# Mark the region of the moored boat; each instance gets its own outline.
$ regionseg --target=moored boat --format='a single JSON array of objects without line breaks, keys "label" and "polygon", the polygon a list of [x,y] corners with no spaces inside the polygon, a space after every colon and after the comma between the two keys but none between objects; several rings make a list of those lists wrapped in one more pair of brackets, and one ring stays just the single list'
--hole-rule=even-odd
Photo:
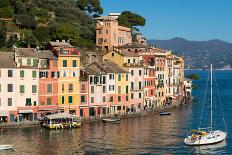
[{"label": "moored boat", "polygon": [[0,145],[0,150],[8,150],[13,149],[13,145]]},{"label": "moored boat", "polygon": [[171,115],[171,112],[165,111],[167,112],[160,112],[160,115]]},{"label": "moored boat", "polygon": [[102,119],[103,123],[119,123],[120,122],[120,118],[109,118],[105,119]]},{"label": "moored boat", "polygon": [[52,129],[56,129],[71,128],[76,128],[81,126],[80,118],[74,115],[73,115],[66,113],[59,113],[57,114],[49,115],[44,117],[41,123],[42,126],[46,128]]}]

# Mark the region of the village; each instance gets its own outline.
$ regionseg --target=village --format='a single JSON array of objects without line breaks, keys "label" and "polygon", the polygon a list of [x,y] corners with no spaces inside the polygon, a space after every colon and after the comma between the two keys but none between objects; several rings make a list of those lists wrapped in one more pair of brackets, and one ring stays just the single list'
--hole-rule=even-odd
[{"label": "village", "polygon": [[150,111],[154,111],[163,107],[170,107],[188,102],[192,99],[191,94],[191,80],[184,78],[184,58],[176,55],[170,51],[147,45],[146,39],[140,32],[133,36],[130,28],[119,26],[116,18],[121,14],[115,13],[111,13],[107,16],[103,16],[96,18],[96,43],[97,49],[94,51],[85,52],[76,47],[72,46],[68,40],[58,40],[49,42],[46,50],[40,50],[40,48],[18,48],[14,46],[11,52],[0,52],[0,118],[1,122],[16,123],[21,123],[34,122],[47,115],[59,113],[66,113],[74,115],[83,119],[99,118],[117,115],[122,115]]}]

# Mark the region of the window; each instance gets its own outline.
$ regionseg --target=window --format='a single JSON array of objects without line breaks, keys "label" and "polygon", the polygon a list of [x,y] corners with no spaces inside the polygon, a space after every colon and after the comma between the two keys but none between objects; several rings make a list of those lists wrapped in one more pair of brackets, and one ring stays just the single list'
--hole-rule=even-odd
[{"label": "window", "polygon": [[91,92],[93,95],[94,91],[94,86],[91,86]]},{"label": "window", "polygon": [[103,93],[106,93],[106,86],[103,86]]},{"label": "window", "polygon": [[94,83],[93,78],[91,75],[90,80],[90,84],[93,84]]},{"label": "window", "polygon": [[85,91],[85,84],[82,84],[81,86],[81,90]]},{"label": "window", "polygon": [[8,92],[13,92],[13,84],[8,84]]},{"label": "window", "polygon": [[37,75],[36,71],[32,71],[32,77],[35,78],[37,77]]},{"label": "window", "polygon": [[39,75],[40,78],[47,78],[48,76],[48,72],[40,72]]},{"label": "window", "polygon": [[91,103],[94,103],[94,97],[91,97]]},{"label": "window", "polygon": [[118,81],[121,81],[121,74],[118,74]]},{"label": "window", "polygon": [[8,106],[12,106],[12,98],[8,98]]},{"label": "window", "polygon": [[75,67],[77,67],[77,61],[75,60],[72,61],[72,66]]},{"label": "window", "polygon": [[106,30],[106,34],[108,34],[108,30]]},{"label": "window", "polygon": [[134,71],[132,69],[131,71],[131,76],[135,75],[134,74]]},{"label": "window", "polygon": [[77,77],[77,71],[72,71],[72,77]]},{"label": "window", "polygon": [[142,82],[139,82],[139,89],[142,89]]},{"label": "window", "polygon": [[53,60],[53,67],[57,67],[57,60]]},{"label": "window", "polygon": [[137,60],[133,59],[133,63],[136,63],[136,61]]},{"label": "window", "polygon": [[130,100],[129,99],[128,94],[126,97],[126,101]]},{"label": "window", "polygon": [[64,84],[62,84],[62,92],[64,92]]},{"label": "window", "polygon": [[31,98],[26,98],[26,106],[31,106],[32,105],[31,100]]},{"label": "window", "polygon": [[121,86],[118,86],[118,94],[121,94]]},{"label": "window", "polygon": [[13,70],[8,70],[8,77],[13,77]]},{"label": "window", "polygon": [[131,82],[131,88],[133,91],[134,87],[134,82]]},{"label": "window", "polygon": [[134,94],[132,92],[131,94],[131,99],[135,98],[134,97]]},{"label": "window", "polygon": [[103,82],[102,80],[103,84],[106,84],[106,76],[103,76]]},{"label": "window", "polygon": [[103,96],[103,102],[106,102],[106,98],[107,97]]},{"label": "window", "polygon": [[69,92],[73,92],[73,84],[69,84]]},{"label": "window", "polygon": [[118,102],[121,102],[121,96],[118,96]]},{"label": "window", "polygon": [[73,98],[74,97],[70,96],[68,98],[69,103],[73,103]]},{"label": "window", "polygon": [[1,83],[0,85],[0,93],[1,91]]},{"label": "window", "polygon": [[130,64],[130,59],[128,59],[128,64]]},{"label": "window", "polygon": [[68,76],[66,75],[66,71],[63,71],[63,77],[64,77]]},{"label": "window", "polygon": [[128,94],[129,89],[127,85],[126,88],[126,94]]},{"label": "window", "polygon": [[34,106],[38,105],[37,104],[35,100],[34,102]]},{"label": "window", "polygon": [[67,67],[67,60],[63,60],[63,67]]},{"label": "window", "polygon": [[47,93],[52,93],[52,84],[47,84]]},{"label": "window", "polygon": [[20,85],[20,93],[25,93],[25,86],[24,85]]},{"label": "window", "polygon": [[113,102],[113,96],[110,96],[110,102]]},{"label": "window", "polygon": [[142,93],[139,93],[139,98],[143,97],[142,96]]},{"label": "window", "polygon": [[65,98],[64,100],[64,96],[62,96],[62,104],[64,104]]},{"label": "window", "polygon": [[27,59],[27,65],[31,65],[31,59]]},{"label": "window", "polygon": [[85,96],[81,96],[81,102],[85,102]]},{"label": "window", "polygon": [[33,59],[33,66],[36,67],[38,63],[37,60],[38,59]]},{"label": "window", "polygon": [[24,78],[24,70],[20,70],[20,78]]},{"label": "window", "polygon": [[51,105],[51,101],[52,99],[51,98],[47,98],[47,105]]},{"label": "window", "polygon": [[32,85],[32,93],[37,93],[37,86],[36,85]]},{"label": "window", "polygon": [[22,63],[22,59],[20,59],[22,58],[18,59],[18,63],[19,63],[21,67]]},{"label": "window", "polygon": [[142,74],[142,70],[139,70],[139,76],[143,75]]},{"label": "window", "polygon": [[109,74],[109,78],[110,80],[114,80],[114,74]]},{"label": "window", "polygon": [[112,56],[113,58],[114,54],[112,51]]},{"label": "window", "polygon": [[128,81],[128,74],[126,74],[126,81]]}]

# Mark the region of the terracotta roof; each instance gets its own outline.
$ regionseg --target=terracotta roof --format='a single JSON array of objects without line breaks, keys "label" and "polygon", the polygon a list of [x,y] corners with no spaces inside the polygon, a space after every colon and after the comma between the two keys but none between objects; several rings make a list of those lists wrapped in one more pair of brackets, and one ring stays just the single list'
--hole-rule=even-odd
[{"label": "terracotta roof", "polygon": [[54,47],[73,47],[70,43],[66,42],[55,42],[51,41],[48,43]]},{"label": "terracotta roof", "polygon": [[131,42],[133,43],[124,44],[126,45],[119,46],[119,48],[149,48],[149,46],[143,44],[138,42]]},{"label": "terracotta roof", "polygon": [[87,66],[86,65],[84,71],[91,75],[97,75],[111,73],[128,73],[128,72],[119,66],[115,63],[112,62],[108,60],[104,60],[103,62],[94,62],[91,64]]},{"label": "terracotta roof", "polygon": [[15,68],[16,67],[16,63],[14,61],[14,53],[12,52],[0,52],[0,68]]},{"label": "terracotta roof", "polygon": [[119,53],[123,55],[123,56],[132,57],[139,57],[139,55],[134,53],[135,52],[131,52],[127,50],[122,50],[117,53]]},{"label": "terracotta roof", "polygon": [[45,59],[56,59],[52,52],[49,50],[39,50],[37,53],[36,49],[32,48],[17,48],[16,51],[16,56],[21,57],[33,57]]}]

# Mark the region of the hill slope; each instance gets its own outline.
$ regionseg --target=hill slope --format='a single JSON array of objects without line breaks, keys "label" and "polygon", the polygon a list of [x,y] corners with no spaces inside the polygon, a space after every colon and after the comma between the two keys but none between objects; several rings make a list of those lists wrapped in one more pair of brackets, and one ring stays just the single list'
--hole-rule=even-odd
[{"label": "hill slope", "polygon": [[209,64],[212,62],[215,68],[226,69],[230,69],[230,66],[232,66],[232,56],[231,58],[232,50],[232,44],[231,44],[227,42],[216,39],[207,41],[191,41],[181,38],[172,38],[174,39],[166,40],[148,40],[148,44],[153,45],[155,45],[160,48],[173,50],[176,54],[184,56],[186,61],[186,67],[201,69],[203,69],[208,68]]}]

